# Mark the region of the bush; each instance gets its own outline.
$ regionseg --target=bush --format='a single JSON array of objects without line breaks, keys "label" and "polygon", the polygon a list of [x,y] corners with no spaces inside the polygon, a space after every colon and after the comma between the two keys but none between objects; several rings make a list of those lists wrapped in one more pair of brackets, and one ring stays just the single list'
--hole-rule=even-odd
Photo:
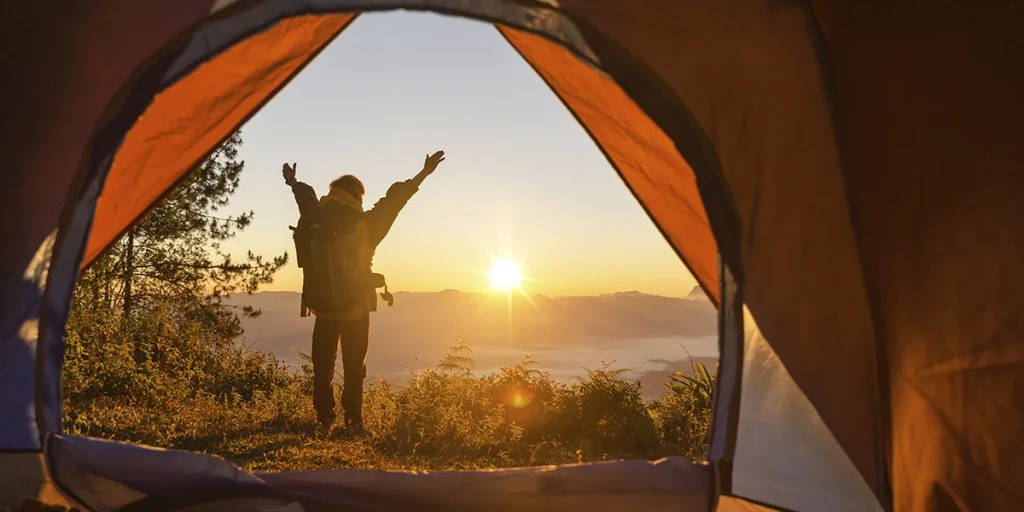
[{"label": "bush", "polygon": [[694,363],[692,376],[677,372],[672,375],[669,382],[665,383],[667,391],[662,398],[651,404],[651,410],[663,442],[672,450],[694,460],[703,460],[706,456],[709,431],[711,420],[712,392],[714,385],[714,377],[702,363]]},{"label": "bush", "polygon": [[639,384],[622,379],[625,369],[613,369],[607,364],[570,384],[559,383],[535,368],[536,363],[530,356],[518,365],[503,368],[493,375],[473,376],[467,347],[459,343],[435,369],[413,373],[404,385],[393,387],[383,380],[371,385],[365,399],[364,416],[377,448],[385,452],[415,454],[449,460],[472,459],[479,465],[524,465],[572,461],[683,455],[700,461],[706,454],[712,378],[701,365],[695,385],[687,385],[690,377],[680,373],[673,375],[663,398],[646,404],[642,398]]},{"label": "bush", "polygon": [[258,392],[267,394],[290,383],[296,378],[272,356],[258,351],[250,351],[236,344],[213,344],[195,324],[170,321],[166,309],[161,308],[124,322],[119,317],[102,312],[76,311],[66,338],[66,358],[64,367],[65,397],[72,409],[78,403],[98,398],[119,399],[127,404],[154,406],[170,399],[185,400],[207,395],[219,399],[236,396],[249,400]]},{"label": "bush", "polygon": [[[268,355],[236,345],[211,343],[201,332],[171,324],[157,314],[140,318],[129,326],[100,314],[79,313],[68,332],[65,371],[66,429],[72,433],[218,454],[251,470],[301,470],[328,467],[352,467],[449,469],[506,467],[625,458],[657,458],[676,454],[699,460],[705,456],[713,378],[703,366],[695,366],[695,376],[673,375],[662,398],[645,404],[638,384],[622,378],[626,371],[607,364],[570,383],[555,382],[530,356],[520,363],[486,375],[473,375],[472,349],[460,340],[435,369],[413,373],[403,384],[395,386],[381,380],[370,384],[364,395],[364,420],[370,435],[365,439],[349,439],[339,430],[329,436],[317,433],[310,397],[312,378],[308,362],[295,372]],[[138,346],[144,347],[145,357],[138,361]]]},{"label": "bush", "polygon": [[639,383],[622,380],[621,376],[630,371],[625,369],[613,369],[606,363],[600,370],[587,370],[588,378],[578,380],[558,394],[562,416],[556,428],[561,435],[568,436],[572,442],[579,444],[584,455],[600,454],[601,458],[647,457],[653,456],[658,444],[658,439],[653,420],[642,397]]},{"label": "bush", "polygon": [[125,440],[166,447],[192,447],[196,444],[190,441],[224,429],[225,414],[232,414],[240,421],[252,421],[252,416],[277,407],[291,388],[297,387],[298,378],[271,356],[233,344],[214,345],[194,324],[171,322],[163,309],[142,313],[130,323],[102,309],[90,310],[75,310],[69,322],[64,369],[65,430],[74,434]]}]

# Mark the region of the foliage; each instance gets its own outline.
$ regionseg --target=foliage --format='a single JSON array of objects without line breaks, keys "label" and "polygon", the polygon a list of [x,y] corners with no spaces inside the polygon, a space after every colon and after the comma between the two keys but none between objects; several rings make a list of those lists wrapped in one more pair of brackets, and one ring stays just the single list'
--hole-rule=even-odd
[{"label": "foliage", "polygon": [[665,384],[668,390],[663,397],[652,405],[651,409],[658,429],[664,442],[677,447],[685,456],[696,459],[704,456],[706,449],[703,445],[708,437],[711,417],[712,395],[715,376],[711,374],[702,363],[693,363],[693,375],[688,375],[681,372],[675,372]]},{"label": "foliage", "polygon": [[642,397],[640,383],[624,380],[621,376],[632,371],[627,369],[612,369],[612,363],[602,363],[602,368],[595,370],[587,369],[588,378],[576,380],[569,390],[569,396],[565,405],[567,419],[560,428],[568,430],[591,444],[593,449],[617,457],[625,453],[648,453],[656,447],[657,441],[653,420]]},{"label": "foliage", "polygon": [[[95,401],[113,400],[127,407],[166,407],[174,403],[188,404],[192,400],[207,398],[218,400],[251,400],[257,393],[270,394],[294,381],[292,373],[272,356],[256,351],[250,351],[237,344],[210,345],[200,323],[175,322],[169,318],[168,305],[157,304],[153,309],[140,311],[138,321],[126,328],[120,324],[119,319],[108,310],[76,311],[75,327],[67,332],[64,372],[64,391],[72,424],[79,415],[88,413],[84,404],[91,404]],[[140,364],[134,358],[134,340],[145,339],[146,359]]]},{"label": "foliage", "polygon": [[[221,243],[233,237],[251,223],[253,212],[228,217],[221,214],[239,185],[244,165],[238,158],[238,149],[242,142],[240,133],[236,133],[195,169],[186,175],[170,194],[125,234],[83,273],[77,285],[69,331],[93,329],[83,319],[99,313],[106,321],[115,321],[127,332],[158,330],[151,336],[137,336],[138,343],[132,347],[132,359],[141,364],[160,350],[157,341],[167,338],[165,330],[185,326],[208,343],[223,348],[242,332],[237,313],[255,316],[259,312],[246,307],[235,309],[222,303],[223,298],[232,293],[256,291],[260,285],[271,281],[275,272],[287,262],[287,253],[268,260],[249,252],[243,262],[236,262],[231,255],[221,250]],[[159,320],[154,328],[152,319]]]},{"label": "foliage", "polygon": [[[469,346],[460,340],[434,369],[415,372],[400,386],[379,380],[368,385],[364,400],[364,421],[370,436],[364,438],[348,437],[340,428],[329,434],[318,433],[310,398],[311,368],[296,372],[267,355],[240,347],[220,348],[209,346],[197,333],[160,326],[156,313],[139,324],[152,326],[126,334],[115,319],[89,318],[89,328],[71,334],[66,365],[66,428],[72,433],[217,454],[253,471],[316,469],[334,467],[370,467],[386,469],[460,469],[506,467],[626,458],[658,458],[677,454],[700,460],[704,457],[709,409],[697,409],[707,402],[683,379],[670,381],[662,398],[645,404],[638,384],[624,379],[625,371],[608,364],[569,384],[556,381],[539,369],[533,357],[490,374],[473,375]],[[128,336],[160,337],[161,355],[142,365],[135,365]],[[698,377],[702,385],[714,377]],[[453,354],[462,359],[453,367]]]},{"label": "foliage", "polygon": [[711,407],[714,379],[704,364],[697,362],[692,365],[693,371],[693,375],[689,375],[682,372],[676,372],[670,377],[670,381],[664,384],[675,394],[679,395],[683,394],[690,395],[699,402],[698,407],[702,409],[707,409]]},{"label": "foliage", "polygon": [[438,371],[448,374],[459,374],[463,375],[471,373],[475,362],[471,359],[472,349],[460,336],[455,345],[451,346],[442,360],[437,366]]}]

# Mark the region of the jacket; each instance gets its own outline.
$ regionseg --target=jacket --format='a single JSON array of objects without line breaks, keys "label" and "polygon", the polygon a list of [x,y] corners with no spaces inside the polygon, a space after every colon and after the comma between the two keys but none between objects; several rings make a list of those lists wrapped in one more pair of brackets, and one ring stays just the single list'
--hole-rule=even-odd
[{"label": "jacket", "polygon": [[292,187],[293,194],[302,216],[314,208],[322,208],[321,214],[331,217],[346,232],[356,237],[355,243],[356,251],[354,255],[350,255],[359,271],[367,280],[365,301],[349,310],[338,313],[321,313],[317,315],[323,318],[346,321],[358,319],[376,310],[377,300],[375,288],[370,282],[372,271],[372,259],[376,248],[390,230],[401,210],[419,189],[411,180],[395,183],[389,188],[385,196],[377,201],[371,209],[364,211],[360,203],[348,193],[340,189],[333,189],[325,196],[318,198],[313,187],[301,182],[293,182]]}]

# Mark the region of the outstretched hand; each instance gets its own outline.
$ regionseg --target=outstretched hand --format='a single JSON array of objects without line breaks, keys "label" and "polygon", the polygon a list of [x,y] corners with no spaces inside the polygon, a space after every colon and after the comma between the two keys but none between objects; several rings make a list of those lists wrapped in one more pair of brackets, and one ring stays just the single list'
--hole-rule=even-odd
[{"label": "outstretched hand", "polygon": [[297,168],[297,163],[290,164],[286,163],[282,167],[282,174],[284,179],[286,183],[290,184],[295,179]]},{"label": "outstretched hand", "polygon": [[438,151],[431,155],[427,155],[424,162],[423,171],[426,175],[432,174],[439,164],[441,162],[445,160],[444,151]]}]

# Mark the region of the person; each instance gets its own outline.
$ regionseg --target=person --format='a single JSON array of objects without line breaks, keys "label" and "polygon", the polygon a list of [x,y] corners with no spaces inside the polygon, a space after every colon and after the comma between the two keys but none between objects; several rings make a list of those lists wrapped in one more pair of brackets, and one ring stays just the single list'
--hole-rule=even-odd
[{"label": "person", "polygon": [[[297,164],[283,164],[282,171],[284,180],[291,188],[302,217],[321,216],[340,226],[339,230],[350,234],[352,250],[342,251],[337,259],[325,264],[336,274],[345,271],[335,266],[346,266],[366,278],[351,295],[361,296],[350,305],[340,307],[339,311],[317,311],[310,305],[309,310],[315,315],[311,353],[314,375],[313,404],[322,428],[330,429],[336,418],[332,385],[340,339],[343,372],[343,389],[341,403],[346,427],[364,433],[362,425],[362,388],[366,373],[366,359],[369,343],[369,314],[377,309],[375,289],[383,286],[383,276],[372,273],[372,260],[375,249],[388,233],[399,213],[418,190],[424,179],[435,171],[439,163],[445,159],[443,150],[426,156],[422,170],[411,179],[393,184],[384,196],[369,210],[363,211],[364,185],[358,178],[350,174],[344,175],[331,182],[329,192],[319,199],[312,187],[296,180]],[[304,281],[304,296],[308,286]]]}]

